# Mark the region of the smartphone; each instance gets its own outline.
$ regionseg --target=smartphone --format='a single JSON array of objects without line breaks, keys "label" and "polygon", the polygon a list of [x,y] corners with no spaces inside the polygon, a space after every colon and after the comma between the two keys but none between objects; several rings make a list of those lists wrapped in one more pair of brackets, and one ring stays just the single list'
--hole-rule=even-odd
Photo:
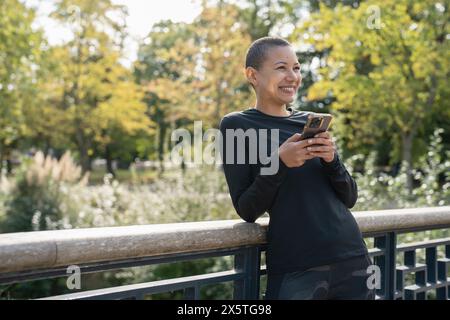
[{"label": "smartphone", "polygon": [[332,118],[333,118],[331,114],[323,113],[312,113],[308,115],[308,118],[303,130],[302,135],[302,140],[310,138],[319,133],[327,131],[329,129]]}]

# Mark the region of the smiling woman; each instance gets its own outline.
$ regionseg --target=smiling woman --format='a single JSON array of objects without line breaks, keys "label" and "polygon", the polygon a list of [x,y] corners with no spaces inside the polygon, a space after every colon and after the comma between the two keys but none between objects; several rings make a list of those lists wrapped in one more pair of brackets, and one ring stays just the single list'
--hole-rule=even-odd
[{"label": "smiling woman", "polygon": [[[357,186],[338,156],[329,132],[320,133],[311,138],[303,139],[300,133],[304,128],[310,112],[294,110],[287,105],[294,101],[296,93],[301,84],[300,64],[291,45],[285,39],[266,37],[255,41],[247,51],[245,75],[256,93],[255,107],[246,110],[233,112],[223,117],[220,127],[223,139],[222,156],[224,171],[232,201],[237,213],[246,221],[252,223],[267,211],[270,217],[267,236],[268,246],[266,255],[267,273],[266,299],[374,299],[374,292],[367,287],[367,269],[371,263],[364,240],[356,222],[349,209],[355,205],[357,198]],[[270,159],[278,159],[276,169],[266,174],[268,161],[251,162],[251,159],[265,157],[270,147]],[[237,145],[234,133],[243,133],[249,138],[243,143]],[[255,130],[260,134],[254,134],[255,139],[250,139],[250,133]],[[246,163],[235,161],[240,156]],[[253,157],[252,152],[260,157]]]}]

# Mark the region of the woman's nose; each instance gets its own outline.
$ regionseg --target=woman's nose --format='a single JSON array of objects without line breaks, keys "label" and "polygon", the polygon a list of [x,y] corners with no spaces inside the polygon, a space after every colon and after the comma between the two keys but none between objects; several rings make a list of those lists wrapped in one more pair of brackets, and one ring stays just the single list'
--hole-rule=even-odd
[{"label": "woman's nose", "polygon": [[287,76],[287,80],[292,81],[297,81],[301,82],[302,81],[302,77],[300,73],[298,73],[296,72],[292,70],[288,72]]}]

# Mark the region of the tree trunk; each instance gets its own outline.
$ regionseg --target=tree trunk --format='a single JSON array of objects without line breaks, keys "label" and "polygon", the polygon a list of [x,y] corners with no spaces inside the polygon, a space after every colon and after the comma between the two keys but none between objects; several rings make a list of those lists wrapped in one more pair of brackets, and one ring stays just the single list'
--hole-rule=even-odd
[{"label": "tree trunk", "polygon": [[13,165],[12,161],[10,157],[9,156],[6,160],[7,175],[11,175],[13,170]]},{"label": "tree trunk", "polygon": [[181,163],[180,167],[182,171],[182,175],[184,176],[186,172],[186,165],[184,161],[184,159],[183,157]]},{"label": "tree trunk", "polygon": [[45,139],[44,146],[44,156],[47,157],[49,155],[50,151],[51,144],[50,143],[48,139]]},{"label": "tree trunk", "polygon": [[407,131],[402,133],[402,160],[406,162],[407,168],[407,189],[410,196],[412,194],[413,186],[413,178],[412,171],[413,167],[412,160],[412,150],[413,142],[415,134],[415,130],[411,130],[413,131]]},{"label": "tree trunk", "polygon": [[92,170],[91,161],[91,160],[88,153],[89,147],[83,133],[81,128],[77,125],[76,134],[76,140],[78,148],[80,159],[80,164],[82,168],[83,174],[87,172]]},{"label": "tree trunk", "polygon": [[80,163],[82,168],[83,174],[89,171],[93,171],[92,170],[91,160],[88,154],[87,148],[83,147],[81,147],[80,149],[79,147],[80,157]]},{"label": "tree trunk", "polygon": [[221,115],[222,94],[223,90],[221,88],[222,79],[219,79],[218,83],[216,85],[216,92],[217,96],[216,105],[215,109],[213,122],[215,126],[215,128],[219,128],[220,123],[221,119],[220,115]]},{"label": "tree trunk", "polygon": [[2,175],[3,169],[3,165],[4,157],[3,148],[0,148],[0,176]]},{"label": "tree trunk", "polygon": [[160,173],[164,172],[164,166],[163,162],[164,162],[165,142],[167,130],[167,124],[163,122],[159,122],[159,132],[158,151],[159,169]]},{"label": "tree trunk", "polygon": [[113,161],[111,153],[111,148],[109,144],[105,146],[105,155],[107,168],[107,172],[111,174],[112,174],[113,177],[116,178],[116,173],[115,175],[114,169],[112,163]]}]

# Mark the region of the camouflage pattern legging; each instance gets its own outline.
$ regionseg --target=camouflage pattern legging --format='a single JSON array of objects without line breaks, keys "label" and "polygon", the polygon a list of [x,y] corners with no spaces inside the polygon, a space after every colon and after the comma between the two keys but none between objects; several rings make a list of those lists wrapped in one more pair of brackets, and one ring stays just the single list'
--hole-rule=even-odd
[{"label": "camouflage pattern legging", "polygon": [[265,299],[270,300],[371,300],[375,299],[375,289],[368,289],[367,280],[370,275],[367,271],[368,266],[373,264],[368,255],[363,255],[328,265],[317,267],[300,272],[293,272],[284,274],[268,275]]}]

